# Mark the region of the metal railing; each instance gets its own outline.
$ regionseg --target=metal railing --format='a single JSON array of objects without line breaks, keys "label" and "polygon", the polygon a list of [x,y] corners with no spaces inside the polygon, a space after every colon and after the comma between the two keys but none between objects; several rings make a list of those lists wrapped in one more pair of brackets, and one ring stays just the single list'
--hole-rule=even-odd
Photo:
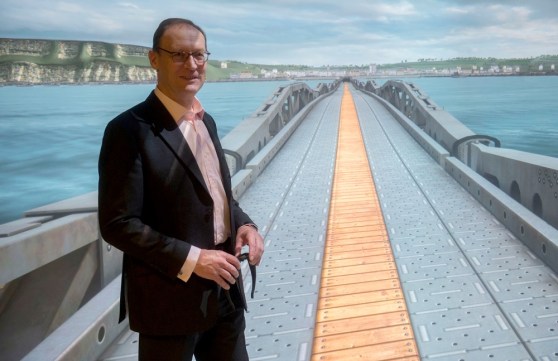
[{"label": "metal railing", "polygon": [[295,83],[279,87],[252,115],[245,119],[223,138],[221,142],[225,151],[232,175],[238,172],[275,137],[304,109],[309,111],[317,99],[330,93],[339,86],[339,82],[335,81],[328,84],[319,84],[316,90],[312,89],[305,83]]}]

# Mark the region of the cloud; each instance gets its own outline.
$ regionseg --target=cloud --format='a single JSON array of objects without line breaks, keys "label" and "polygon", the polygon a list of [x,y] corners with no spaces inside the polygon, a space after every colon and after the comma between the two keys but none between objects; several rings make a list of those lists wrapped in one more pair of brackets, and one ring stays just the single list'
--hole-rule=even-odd
[{"label": "cloud", "polygon": [[558,0],[423,0],[419,1],[359,0],[344,3],[337,0],[243,0],[234,1],[168,0],[163,7],[153,2],[132,0],[116,2],[100,0],[93,3],[85,0],[64,1],[16,0],[3,0],[0,4],[0,37],[25,37],[107,41],[149,46],[153,32],[160,21],[167,17],[184,17],[192,19],[204,28],[208,36],[210,50],[214,59],[264,63],[292,63],[312,65],[386,63],[423,58],[442,58],[464,56],[525,57],[558,52]]}]

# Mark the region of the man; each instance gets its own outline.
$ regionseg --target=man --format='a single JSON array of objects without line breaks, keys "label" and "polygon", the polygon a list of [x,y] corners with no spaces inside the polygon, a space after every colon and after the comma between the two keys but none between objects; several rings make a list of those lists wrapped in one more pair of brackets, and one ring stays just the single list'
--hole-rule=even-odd
[{"label": "man", "polygon": [[249,246],[248,260],[252,266],[259,264],[263,253],[263,240],[254,224],[232,197],[230,177],[214,120],[203,109],[196,95],[204,83],[208,55],[206,37],[202,29],[189,20],[172,18],[162,21],[155,33],[149,59],[158,76],[156,88],[145,101],[119,115],[108,124],[104,136],[99,159],[99,223],[103,238],[124,252],[123,271],[123,290],[121,300],[121,320],[128,308],[130,328],[139,333],[139,360],[191,360],[194,354],[197,361],[248,360],[244,335],[246,305],[238,257],[243,246]]}]

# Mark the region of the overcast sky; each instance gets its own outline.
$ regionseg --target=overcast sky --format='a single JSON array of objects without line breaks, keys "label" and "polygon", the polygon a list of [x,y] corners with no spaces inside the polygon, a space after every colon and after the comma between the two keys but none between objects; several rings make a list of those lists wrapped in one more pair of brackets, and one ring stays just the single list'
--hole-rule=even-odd
[{"label": "overcast sky", "polygon": [[413,61],[423,58],[486,57],[506,58],[539,56],[545,54],[558,54],[558,0],[550,0],[326,0],[174,0],[158,1],[136,0],[76,0],[72,1],[44,0],[0,0],[0,37],[82,40],[90,40],[150,46],[154,30],[162,19],[169,17],[186,17],[199,24],[207,33],[211,58],[221,60],[236,60],[249,63],[270,64],[339,65],[385,64],[404,60]]}]

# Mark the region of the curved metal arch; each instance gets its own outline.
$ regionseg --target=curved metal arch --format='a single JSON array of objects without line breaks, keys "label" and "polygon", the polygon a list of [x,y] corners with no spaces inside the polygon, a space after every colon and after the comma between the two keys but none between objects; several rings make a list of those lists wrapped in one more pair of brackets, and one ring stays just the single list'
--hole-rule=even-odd
[{"label": "curved metal arch", "polygon": [[483,139],[489,140],[494,142],[495,146],[499,148],[501,144],[500,140],[494,137],[486,135],[470,135],[472,136],[467,136],[460,139],[454,142],[452,147],[451,156],[455,157],[456,156],[458,151],[458,147],[462,144],[476,139],[480,140]]},{"label": "curved metal arch", "polygon": [[224,153],[231,156],[235,159],[235,168],[233,174],[232,172],[233,175],[243,168],[244,164],[243,163],[243,159],[241,155],[237,152],[231,150],[225,149],[223,149]]}]

